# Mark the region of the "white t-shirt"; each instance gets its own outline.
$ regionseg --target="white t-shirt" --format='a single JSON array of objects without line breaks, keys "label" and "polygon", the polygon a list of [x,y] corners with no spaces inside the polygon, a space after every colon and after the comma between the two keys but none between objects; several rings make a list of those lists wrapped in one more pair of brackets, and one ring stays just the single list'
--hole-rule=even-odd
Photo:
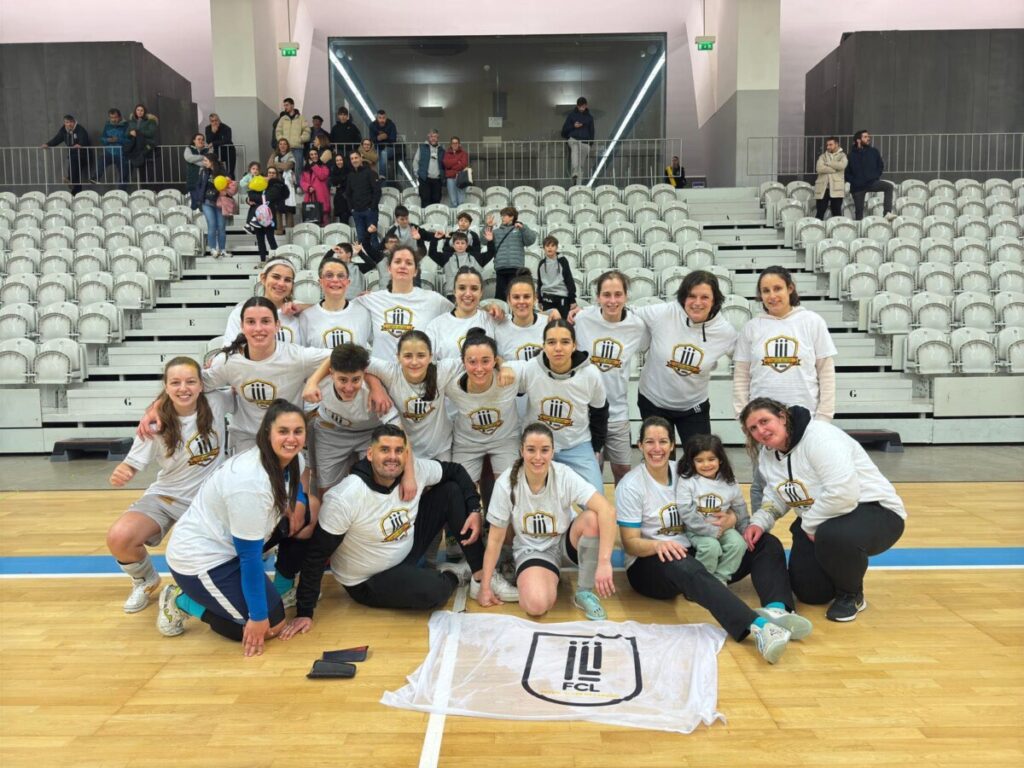
[{"label": "white t-shirt", "polygon": [[511,468],[503,472],[496,481],[486,517],[492,525],[505,528],[511,525],[514,532],[513,548],[516,555],[525,550],[544,551],[557,547],[561,536],[567,532],[575,516],[572,504],[584,508],[597,491],[573,470],[554,461],[549,466],[547,481],[539,493],[533,494],[526,479],[526,470],[521,468],[517,479],[515,506],[510,502]]},{"label": "white t-shirt", "polygon": [[547,313],[537,312],[535,316],[535,320],[530,326],[522,327],[517,325],[510,319],[496,326],[495,332],[499,355],[506,361],[527,361],[540,354],[543,348],[543,331],[549,320]]},{"label": "white t-shirt", "polygon": [[674,411],[692,410],[707,400],[710,375],[720,357],[732,354],[736,343],[737,333],[731,324],[719,315],[700,325],[691,325],[685,311],[676,301],[632,309],[646,324],[651,337],[650,348],[639,379],[639,391],[655,406]]},{"label": "white t-shirt", "polygon": [[411,384],[404,378],[400,365],[373,357],[367,372],[378,377],[386,388],[397,410],[417,458],[430,459],[448,455],[452,445],[452,423],[446,412],[444,396],[446,389],[463,371],[461,360],[440,360],[435,363],[437,371],[437,394],[434,400],[425,400],[426,383]]},{"label": "white t-shirt", "polygon": [[696,473],[688,478],[680,477],[676,483],[676,500],[688,532],[700,536],[717,536],[719,529],[710,522],[709,517],[719,512],[731,510],[736,514],[737,520],[735,528],[740,534],[747,527],[748,519],[746,502],[738,484],[730,483],[720,478],[708,479]]},{"label": "white t-shirt", "polygon": [[154,460],[160,468],[155,481],[146,489],[146,494],[167,496],[187,502],[191,501],[203,483],[224,460],[223,448],[225,443],[225,415],[233,406],[234,398],[230,392],[212,391],[204,394],[212,413],[212,432],[201,436],[197,430],[198,414],[179,418],[181,439],[171,457],[166,456],[166,445],[161,435],[155,435],[144,440],[136,436],[129,452],[124,461],[133,468],[142,471]]},{"label": "white t-shirt", "polygon": [[345,586],[356,586],[371,577],[400,563],[408,556],[413,544],[414,527],[422,494],[427,487],[437,484],[442,476],[442,466],[436,461],[415,459],[416,494],[410,502],[400,500],[400,483],[388,494],[371,488],[359,475],[351,475],[325,493],[317,524],[328,533],[345,537],[331,557],[330,567],[338,581]]},{"label": "white t-shirt", "polygon": [[[304,343],[301,326],[301,315],[286,315],[279,310],[278,317],[281,327],[277,334],[278,342],[292,343],[300,345]],[[224,333],[225,345],[230,344],[241,332],[241,312],[244,301],[234,307],[229,315]]]},{"label": "white t-shirt", "polygon": [[458,318],[451,312],[436,316],[427,326],[426,331],[430,339],[435,359],[462,359],[462,345],[469,331],[474,328],[482,328],[493,340],[495,332],[493,320],[484,310],[478,309],[473,316],[466,318]]},{"label": "white t-shirt", "polygon": [[454,446],[462,451],[477,450],[484,454],[490,448],[512,441],[517,441],[521,431],[516,402],[525,363],[505,363],[517,376],[511,385],[502,388],[497,382],[497,370],[494,376],[495,380],[487,391],[480,393],[468,393],[461,385],[464,373],[453,379],[445,389],[445,395],[456,413],[454,420]]},{"label": "white t-shirt", "polygon": [[757,397],[770,397],[788,405],[801,405],[814,414],[818,407],[819,393],[816,360],[836,356],[837,351],[826,324],[821,315],[797,306],[785,318],[776,318],[767,314],[759,315],[746,323],[736,347],[735,361],[750,363],[750,399]]},{"label": "white t-shirt", "polygon": [[524,365],[518,392],[528,395],[527,422],[539,421],[551,428],[554,434],[556,450],[565,450],[591,440],[588,407],[602,407],[607,400],[601,373],[587,360],[577,364],[566,374],[554,374],[544,363],[543,354]]},{"label": "white t-shirt", "polygon": [[577,347],[590,355],[590,362],[603,374],[602,378],[608,398],[610,422],[628,421],[628,383],[633,367],[634,356],[637,352],[646,350],[650,343],[650,336],[646,324],[630,309],[625,309],[625,316],[620,322],[612,323],[604,319],[599,306],[592,306],[584,309],[575,316]]},{"label": "white t-shirt", "polygon": [[352,301],[368,309],[371,317],[373,333],[372,349],[377,356],[385,359],[397,356],[397,344],[402,335],[411,329],[425,330],[430,321],[439,315],[449,312],[453,309],[453,304],[439,294],[419,288],[414,288],[408,293],[400,294],[389,291],[376,291],[360,296]]},{"label": "white t-shirt", "polygon": [[167,562],[173,570],[186,575],[200,575],[238,556],[232,538],[267,541],[279,519],[279,513],[274,507],[270,480],[260,461],[259,449],[254,447],[225,461],[207,480],[173,529],[166,551]]},{"label": "white t-shirt", "polygon": [[236,408],[230,429],[231,432],[255,436],[265,412],[275,398],[282,398],[298,406],[303,407],[301,395],[306,380],[331,353],[329,349],[305,347],[277,341],[275,351],[269,358],[257,362],[248,359],[240,351],[225,358],[224,354],[217,354],[213,359],[211,366],[203,371],[203,381],[206,388],[231,387],[238,395]]},{"label": "white t-shirt", "polygon": [[372,339],[372,330],[369,312],[362,306],[348,301],[344,309],[337,311],[328,311],[318,304],[308,308],[300,315],[302,336],[307,346],[331,349],[343,343],[354,343],[369,349]]},{"label": "white t-shirt", "polygon": [[[689,549],[690,543],[685,535],[685,528],[682,515],[676,503],[675,485],[677,476],[673,465],[669,465],[669,484],[663,485],[651,476],[642,462],[623,477],[615,488],[615,503],[618,526],[640,530],[642,538],[674,541]],[[630,567],[637,558],[627,554],[626,569]]]},{"label": "white t-shirt", "polygon": [[383,417],[379,417],[372,411],[369,401],[369,390],[365,384],[351,401],[343,401],[336,393],[332,380],[329,376],[320,383],[321,400],[317,408],[317,414],[321,420],[341,430],[357,433],[370,432],[382,423],[389,423],[397,418],[397,414],[393,408]]}]

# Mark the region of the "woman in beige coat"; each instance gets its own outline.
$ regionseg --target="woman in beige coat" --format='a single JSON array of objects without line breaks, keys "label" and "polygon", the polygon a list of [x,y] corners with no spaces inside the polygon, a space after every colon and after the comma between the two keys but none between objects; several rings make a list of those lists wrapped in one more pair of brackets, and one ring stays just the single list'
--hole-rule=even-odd
[{"label": "woman in beige coat", "polygon": [[826,209],[831,209],[831,216],[841,216],[843,201],[845,194],[845,181],[844,174],[848,161],[847,156],[839,145],[838,139],[832,136],[826,140],[825,150],[818,158],[816,164],[817,179],[815,183],[816,215],[819,220],[823,220]]}]

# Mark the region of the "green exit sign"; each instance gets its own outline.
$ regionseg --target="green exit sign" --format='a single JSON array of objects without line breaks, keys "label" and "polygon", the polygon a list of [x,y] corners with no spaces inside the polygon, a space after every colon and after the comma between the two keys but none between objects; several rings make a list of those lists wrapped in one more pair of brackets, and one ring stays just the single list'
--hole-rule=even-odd
[{"label": "green exit sign", "polygon": [[295,42],[284,42],[279,44],[279,50],[282,57],[297,57],[299,47],[299,43]]},{"label": "green exit sign", "polygon": [[715,36],[700,36],[695,38],[696,47],[698,51],[712,51],[716,40]]},{"label": "green exit sign", "polygon": [[[699,51],[708,51],[713,50],[714,44],[713,42],[701,42],[696,44]],[[284,53],[284,55],[295,55],[294,51],[291,53]]]}]

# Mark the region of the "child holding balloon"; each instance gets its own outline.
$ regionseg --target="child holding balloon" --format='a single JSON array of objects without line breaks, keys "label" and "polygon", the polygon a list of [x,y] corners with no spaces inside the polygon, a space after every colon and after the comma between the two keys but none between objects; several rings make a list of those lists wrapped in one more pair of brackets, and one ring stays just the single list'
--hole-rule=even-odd
[{"label": "child holding balloon", "polygon": [[250,167],[250,172],[241,180],[247,189],[247,202],[249,207],[246,222],[243,228],[255,235],[259,258],[256,268],[260,270],[267,260],[268,252],[268,243],[271,250],[277,250],[277,244],[275,233],[275,222],[273,212],[265,194],[268,184],[268,179],[260,174],[261,170],[258,163],[252,163]]}]

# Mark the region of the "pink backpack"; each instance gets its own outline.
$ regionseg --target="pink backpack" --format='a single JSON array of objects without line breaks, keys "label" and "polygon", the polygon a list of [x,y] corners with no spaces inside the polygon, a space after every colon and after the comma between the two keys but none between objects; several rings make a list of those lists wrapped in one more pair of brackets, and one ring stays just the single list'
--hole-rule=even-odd
[{"label": "pink backpack", "polygon": [[262,194],[262,202],[256,209],[254,213],[255,220],[261,227],[269,227],[273,225],[273,214],[267,202],[266,196]]}]

